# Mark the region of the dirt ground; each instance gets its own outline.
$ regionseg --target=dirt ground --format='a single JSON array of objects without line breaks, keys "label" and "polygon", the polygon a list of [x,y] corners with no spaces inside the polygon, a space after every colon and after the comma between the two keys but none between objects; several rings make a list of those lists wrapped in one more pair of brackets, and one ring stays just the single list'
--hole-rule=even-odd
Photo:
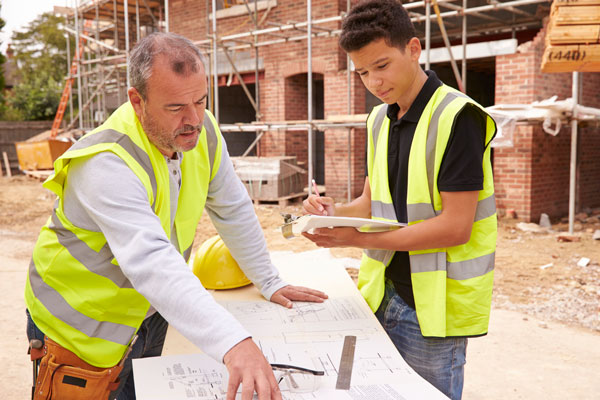
[{"label": "dirt ground", "polygon": [[[597,399],[600,392],[600,285],[600,240],[592,240],[593,231],[600,229],[600,208],[578,215],[576,230],[579,241],[565,242],[556,240],[559,233],[567,230],[567,222],[553,221],[552,230],[536,233],[523,231],[518,226],[519,220],[504,218],[499,221],[499,229],[493,305],[489,335],[469,341],[464,399]],[[31,365],[26,354],[25,323],[23,289],[30,257],[40,227],[47,221],[55,197],[41,186],[40,181],[22,176],[0,179],[0,300],[0,362],[7,367],[0,372],[0,399],[26,399],[30,395]],[[301,251],[316,249],[313,244],[303,239],[285,240],[277,228],[282,222],[281,213],[301,214],[300,204],[281,208],[276,205],[256,205],[256,211],[265,234],[270,251],[288,250]],[[197,231],[196,246],[216,232],[205,215]],[[339,257],[360,258],[360,251],[355,249],[333,249],[332,253]],[[584,266],[577,266],[583,257],[591,260]],[[354,276],[357,270],[349,268],[349,273]]]}]

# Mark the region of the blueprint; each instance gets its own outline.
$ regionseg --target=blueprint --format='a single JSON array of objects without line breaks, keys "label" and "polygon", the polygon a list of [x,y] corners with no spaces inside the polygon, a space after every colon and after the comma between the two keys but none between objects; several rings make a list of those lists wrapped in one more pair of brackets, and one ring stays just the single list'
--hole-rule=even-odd
[{"label": "blueprint", "polygon": [[[290,400],[329,399],[350,400],[432,398],[444,398],[441,394],[429,386],[422,387],[422,379],[405,363],[388,338],[362,306],[360,300],[342,297],[328,300],[323,303],[295,303],[292,309],[265,302],[226,301],[221,303],[253,333],[253,339],[269,362],[290,365],[324,371],[324,376],[319,378],[318,389],[311,393],[292,393],[282,390],[283,399]],[[192,354],[134,360],[134,367],[137,398],[142,400],[191,399],[205,400],[212,399],[224,399],[228,374],[223,365],[203,354]],[[335,390],[344,336],[353,334],[357,337],[351,381],[353,385],[349,391]]]},{"label": "blueprint", "polygon": [[[321,371],[325,374],[317,378],[315,390],[309,393],[291,393],[285,384],[280,384],[283,400],[378,400],[447,399],[411,369],[400,355],[347,274],[340,259],[333,259],[328,250],[320,249],[312,252],[273,255],[273,261],[287,281],[317,288],[328,293],[331,297],[322,303],[295,302],[291,309],[260,299],[252,301],[231,300],[225,292],[218,293],[216,300],[250,332],[254,341],[270,363],[285,364]],[[205,400],[226,399],[225,389],[229,378],[226,368],[220,363],[203,354],[184,354],[133,360],[137,400]],[[344,340],[347,335],[356,336],[350,390],[335,390]]]}]

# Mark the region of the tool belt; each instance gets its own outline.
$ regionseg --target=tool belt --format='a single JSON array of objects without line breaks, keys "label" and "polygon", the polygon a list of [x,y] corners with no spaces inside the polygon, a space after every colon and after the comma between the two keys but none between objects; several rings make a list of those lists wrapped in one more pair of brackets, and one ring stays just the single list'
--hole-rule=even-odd
[{"label": "tool belt", "polygon": [[118,388],[120,382],[119,375],[123,367],[121,364],[110,368],[99,368],[91,365],[82,360],[72,352],[64,348],[46,336],[44,346],[36,350],[32,349],[31,356],[32,361],[41,358],[35,389],[34,400],[48,400],[52,399],[63,400],[103,400],[108,399],[110,393]]}]

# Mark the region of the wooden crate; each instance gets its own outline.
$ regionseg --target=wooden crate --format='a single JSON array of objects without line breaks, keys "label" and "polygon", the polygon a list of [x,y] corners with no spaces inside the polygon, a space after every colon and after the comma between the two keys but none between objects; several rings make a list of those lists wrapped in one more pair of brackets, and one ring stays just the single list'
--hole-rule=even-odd
[{"label": "wooden crate", "polygon": [[600,0],[555,0],[552,5],[546,40],[546,45],[543,56],[541,68],[543,73],[562,72],[600,72]]},{"label": "wooden crate", "polygon": [[73,142],[50,139],[47,140],[31,142],[19,142],[15,143],[20,169],[24,171],[29,170],[46,170],[53,169],[53,162],[69,148]]},{"label": "wooden crate", "polygon": [[596,72],[600,71],[600,45],[569,45],[555,46],[549,45],[544,52],[542,63],[543,67],[542,71],[546,73],[555,73],[579,71],[580,72]]}]

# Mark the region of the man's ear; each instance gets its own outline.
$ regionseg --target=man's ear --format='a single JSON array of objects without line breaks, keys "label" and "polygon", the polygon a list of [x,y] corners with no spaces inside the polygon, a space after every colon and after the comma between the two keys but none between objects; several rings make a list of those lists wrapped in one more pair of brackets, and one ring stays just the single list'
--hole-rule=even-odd
[{"label": "man's ear", "polygon": [[411,59],[418,61],[421,54],[422,49],[420,41],[417,37],[412,37],[409,41],[407,45],[407,48],[410,53]]},{"label": "man's ear", "polygon": [[138,118],[139,120],[143,114],[143,108],[144,102],[143,98],[136,88],[132,87],[130,88],[129,88],[127,92],[130,102],[131,103]]}]

